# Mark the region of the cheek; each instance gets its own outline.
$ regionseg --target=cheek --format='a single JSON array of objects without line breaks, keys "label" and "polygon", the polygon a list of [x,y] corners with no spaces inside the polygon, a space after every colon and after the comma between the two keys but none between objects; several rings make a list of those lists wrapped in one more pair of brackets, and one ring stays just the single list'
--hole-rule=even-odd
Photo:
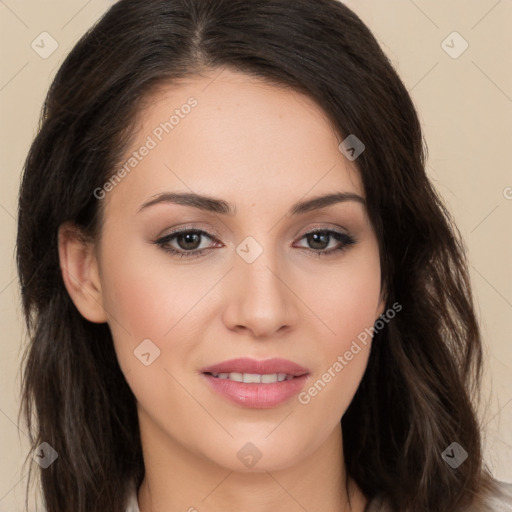
[{"label": "cheek", "polygon": [[358,388],[366,367],[371,347],[373,328],[375,322],[379,315],[380,289],[380,265],[376,245],[365,252],[360,252],[356,257],[344,260],[340,266],[328,273],[310,278],[307,297],[308,303],[319,318],[311,318],[317,323],[317,339],[321,341],[314,349],[321,359],[314,376],[298,401],[310,409],[311,414],[322,414],[328,423],[327,415],[334,422],[338,421],[344,413]]},{"label": "cheek", "polygon": [[373,244],[368,244],[365,250],[348,254],[336,265],[325,269],[321,272],[310,273],[306,280],[302,277],[298,282],[303,283],[298,293],[304,300],[316,317],[311,319],[318,325],[318,332],[322,334],[322,344],[325,348],[324,352],[331,357],[334,352],[341,353],[349,349],[352,340],[372,326],[379,315],[381,273],[377,247]]},{"label": "cheek", "polygon": [[[160,349],[162,356],[166,356],[167,347],[173,345],[173,352],[192,348],[183,339],[178,343],[171,343],[186,325],[189,339],[194,340],[194,320],[201,311],[201,299],[212,285],[214,276],[209,276],[196,272],[184,272],[159,260],[156,265],[153,257],[150,262],[151,251],[130,250],[129,243],[105,249],[103,256],[103,266],[108,270],[102,278],[104,306],[109,317],[109,323],[120,364],[125,369],[140,364],[134,357],[134,351],[147,338]],[[165,358],[161,357],[159,363]]]},{"label": "cheek", "polygon": [[[308,411],[306,421],[315,424],[314,418],[321,417],[324,429],[333,428],[341,419],[351,402],[359,386],[365,371],[371,347],[379,289],[372,281],[364,282],[353,277],[354,281],[348,279],[338,292],[329,294],[324,303],[322,318],[332,331],[318,338],[320,341],[315,350],[319,362],[310,380],[298,398],[299,403]],[[322,333],[327,330],[322,325]]]},{"label": "cheek", "polygon": [[179,320],[188,321],[188,314],[212,286],[218,277],[205,267],[182,267],[163,253],[159,253],[157,248],[140,247],[140,242],[132,244],[128,242],[107,248],[102,257],[103,265],[108,271],[102,279],[104,304],[109,313],[135,336],[162,338]]},{"label": "cheek", "polygon": [[[103,259],[111,270],[104,280],[105,286],[104,300],[110,318],[109,323],[119,364],[139,404],[163,430],[178,432],[187,426],[180,427],[180,421],[172,420],[167,408],[170,404],[189,413],[194,403],[181,387],[183,380],[181,369],[193,366],[194,347],[200,343],[202,331],[197,320],[202,313],[200,300],[213,285],[213,276],[204,276],[190,272],[184,272],[170,266],[151,263],[140,255],[130,257],[129,252],[124,249],[122,255],[113,251]],[[148,353],[147,366],[143,361]]]}]

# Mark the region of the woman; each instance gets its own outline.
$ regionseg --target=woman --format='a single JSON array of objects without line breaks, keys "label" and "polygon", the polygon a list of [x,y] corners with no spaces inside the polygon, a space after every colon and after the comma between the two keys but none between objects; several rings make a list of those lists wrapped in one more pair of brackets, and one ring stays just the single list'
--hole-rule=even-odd
[{"label": "woman", "polygon": [[354,13],[335,0],[121,0],[78,42],[57,73],[45,103],[41,127],[27,157],[20,194],[17,254],[24,309],[31,340],[24,367],[23,409],[41,465],[42,490],[48,512],[211,510],[489,511],[506,509],[512,502],[512,488],[493,479],[483,464],[480,432],[475,410],[481,367],[481,341],[461,238],[425,173],[425,156],[419,120],[407,91],[368,29]]}]

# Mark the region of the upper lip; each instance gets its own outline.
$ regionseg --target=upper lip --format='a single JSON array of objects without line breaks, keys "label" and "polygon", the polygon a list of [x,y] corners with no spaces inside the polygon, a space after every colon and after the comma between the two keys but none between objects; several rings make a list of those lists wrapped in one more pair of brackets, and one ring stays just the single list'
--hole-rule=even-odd
[{"label": "upper lip", "polygon": [[263,360],[259,360],[247,358],[239,358],[224,361],[201,369],[202,373],[210,373],[214,374],[235,372],[238,373],[265,374],[283,373],[294,376],[300,376],[309,373],[307,369],[291,361],[280,358],[274,358]]}]

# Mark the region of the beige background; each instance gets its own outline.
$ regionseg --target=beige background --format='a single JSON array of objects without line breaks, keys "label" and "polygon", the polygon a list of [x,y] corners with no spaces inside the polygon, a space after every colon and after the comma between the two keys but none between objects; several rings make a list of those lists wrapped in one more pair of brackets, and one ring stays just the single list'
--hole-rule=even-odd
[{"label": "beige background", "polygon": [[[512,0],[347,0],[346,4],[358,13],[372,30],[402,77],[419,111],[429,148],[428,172],[441,194],[446,200],[466,241],[471,265],[471,275],[484,337],[487,365],[483,395],[488,406],[483,415],[486,460],[497,478],[512,482],[512,161],[510,149],[512,123]],[[0,380],[0,512],[21,511],[27,475],[20,466],[27,452],[26,435],[17,425],[20,375],[19,364],[24,334],[14,264],[17,195],[20,173],[27,150],[36,130],[40,108],[49,83],[64,57],[78,39],[112,3],[106,0],[72,1],[31,1],[0,0],[0,105],[2,121],[0,139],[0,230],[2,240],[0,258],[0,314],[1,336]],[[59,47],[45,60],[31,48],[34,39],[42,47],[40,33],[47,31],[56,41]],[[51,48],[48,38],[44,48]]]}]

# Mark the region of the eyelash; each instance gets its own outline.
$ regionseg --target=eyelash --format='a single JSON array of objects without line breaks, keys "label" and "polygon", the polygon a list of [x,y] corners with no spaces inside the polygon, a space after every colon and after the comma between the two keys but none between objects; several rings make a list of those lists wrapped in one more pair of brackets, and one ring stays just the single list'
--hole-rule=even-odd
[{"label": "eyelash", "polygon": [[[169,246],[169,242],[180,236],[190,234],[197,234],[204,235],[213,240],[217,241],[217,239],[205,231],[197,229],[187,229],[173,232],[153,242],[160,247],[167,253],[177,256],[188,258],[200,257],[204,252],[210,250],[210,248],[204,249],[199,249],[187,251],[174,249]],[[345,233],[327,229],[317,229],[305,233],[301,238],[301,240],[309,235],[317,233],[322,234],[326,234],[342,243],[342,245],[334,249],[324,250],[318,250],[307,248],[301,248],[319,257],[331,255],[344,252],[349,246],[357,243],[357,240],[352,236]]]}]

